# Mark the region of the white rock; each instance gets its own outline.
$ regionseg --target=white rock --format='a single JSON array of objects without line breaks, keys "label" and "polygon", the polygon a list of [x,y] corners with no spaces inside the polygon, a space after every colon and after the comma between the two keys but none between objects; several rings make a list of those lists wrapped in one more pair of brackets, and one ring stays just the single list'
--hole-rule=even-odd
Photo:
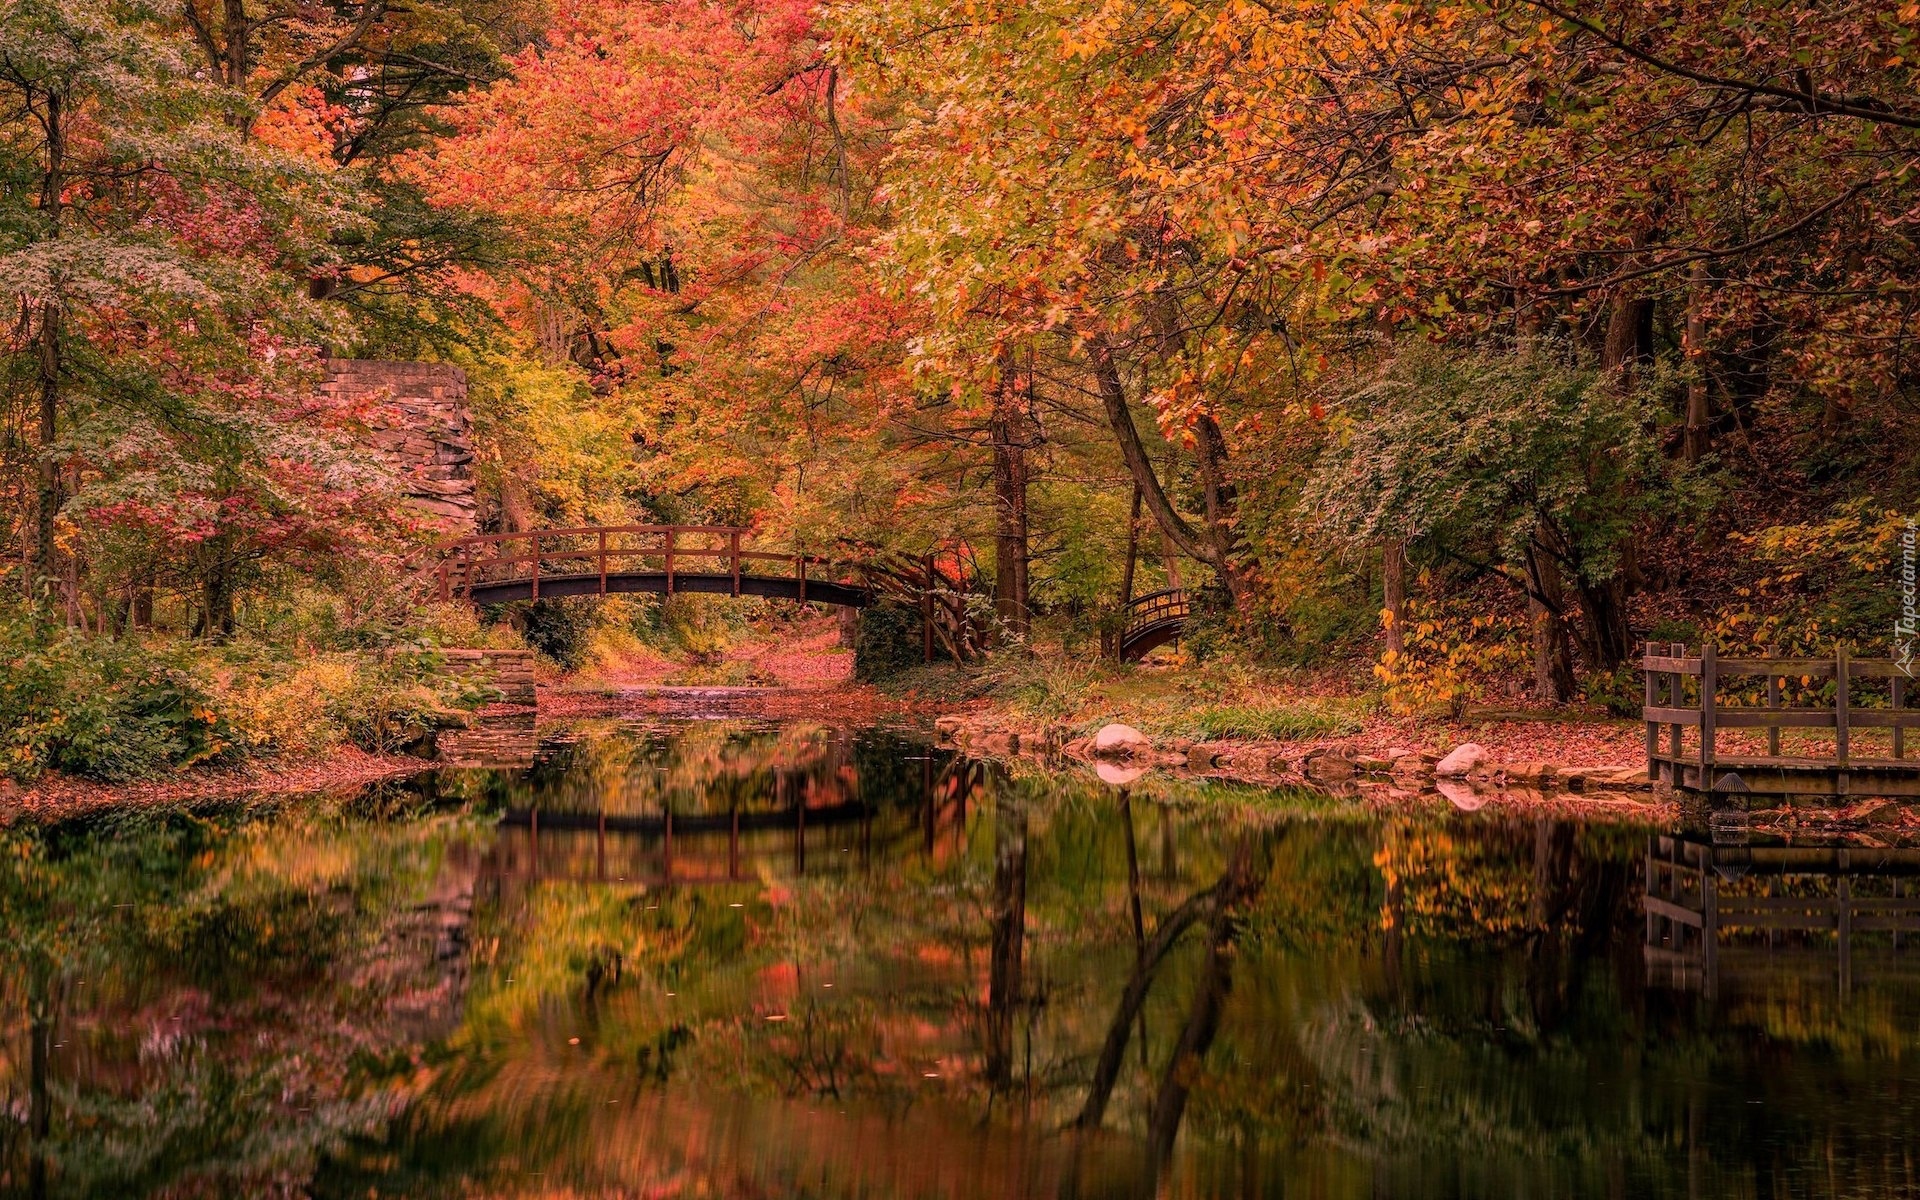
[{"label": "white rock", "polygon": [[1451,777],[1464,776],[1484,759],[1487,753],[1484,747],[1476,743],[1467,743],[1458,747],[1442,758],[1435,768],[1435,775],[1442,777]]},{"label": "white rock", "polygon": [[1486,798],[1470,785],[1452,780],[1443,779],[1436,781],[1435,787],[1458,810],[1469,812],[1477,811],[1485,806]]},{"label": "white rock", "polygon": [[1128,725],[1113,723],[1103,726],[1095,735],[1093,751],[1097,757],[1127,757],[1138,751],[1142,751],[1150,747],[1149,739],[1138,730]]},{"label": "white rock", "polygon": [[1147,768],[1122,766],[1114,763],[1100,762],[1095,765],[1096,774],[1103,782],[1118,786],[1125,786],[1135,782],[1147,774]]}]

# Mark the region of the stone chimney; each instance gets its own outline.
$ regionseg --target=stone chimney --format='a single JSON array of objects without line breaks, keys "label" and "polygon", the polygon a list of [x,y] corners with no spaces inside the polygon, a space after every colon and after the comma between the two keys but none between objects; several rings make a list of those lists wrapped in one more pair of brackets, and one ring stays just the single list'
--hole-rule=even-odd
[{"label": "stone chimney", "polygon": [[373,431],[372,446],[395,466],[410,502],[438,518],[451,536],[476,533],[476,501],[471,465],[474,459],[465,375],[459,368],[442,364],[331,358],[321,391],[340,402],[371,402],[368,421]]}]

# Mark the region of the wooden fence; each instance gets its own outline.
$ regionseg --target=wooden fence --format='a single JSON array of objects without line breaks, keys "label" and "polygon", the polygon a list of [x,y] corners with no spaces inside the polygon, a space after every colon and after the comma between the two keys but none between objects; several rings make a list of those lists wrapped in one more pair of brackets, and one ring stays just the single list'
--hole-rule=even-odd
[{"label": "wooden fence", "polygon": [[[1643,659],[1645,740],[1648,777],[1680,789],[1709,794],[1920,796],[1920,760],[1907,757],[1906,730],[1920,725],[1920,711],[1909,708],[1913,665],[1886,659],[1854,658],[1840,645],[1831,658],[1720,658],[1711,642],[1692,652],[1685,644],[1647,643]],[[1731,753],[1723,743],[1729,731],[1764,731],[1764,749],[1744,733],[1733,735]],[[1790,731],[1793,745],[1783,745],[1783,733]]]}]

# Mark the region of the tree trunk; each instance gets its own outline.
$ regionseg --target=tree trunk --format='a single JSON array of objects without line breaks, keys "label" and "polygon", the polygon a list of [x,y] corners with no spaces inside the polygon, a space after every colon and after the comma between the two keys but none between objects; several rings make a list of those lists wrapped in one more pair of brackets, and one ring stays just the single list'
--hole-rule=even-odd
[{"label": "tree trunk", "polygon": [[1405,652],[1406,597],[1406,545],[1404,541],[1395,541],[1387,544],[1383,552],[1383,601],[1385,624],[1385,648],[1391,662],[1398,663]]},{"label": "tree trunk", "polygon": [[1197,456],[1202,480],[1208,531],[1219,562],[1224,565],[1220,575],[1233,593],[1237,607],[1242,598],[1245,582],[1238,571],[1231,568],[1234,561],[1236,491],[1227,476],[1228,451],[1223,433],[1213,416],[1202,414],[1195,424]]},{"label": "tree trunk", "polygon": [[1163,529],[1161,533],[1163,566],[1167,579],[1167,587],[1173,590],[1184,590],[1179,563],[1179,550],[1173,539]]},{"label": "tree trunk", "polygon": [[134,628],[144,629],[152,627],[154,616],[154,595],[150,578],[144,577],[135,586],[132,599],[131,614],[131,623]]},{"label": "tree trunk", "polygon": [[1613,672],[1631,657],[1632,638],[1627,618],[1628,589],[1624,580],[1617,577],[1597,584],[1576,580],[1576,587],[1584,617],[1580,639],[1582,652],[1590,668],[1607,673]]},{"label": "tree trunk", "polygon": [[1001,372],[990,426],[996,506],[995,605],[999,627],[1004,635],[1024,645],[1030,634],[1028,506],[1029,471],[1026,452],[1033,422],[1021,399],[1014,356],[1009,350],[1001,354]]},{"label": "tree trunk", "polygon": [[1602,370],[1616,377],[1624,385],[1631,385],[1634,367],[1651,356],[1652,348],[1653,303],[1651,299],[1622,294],[1615,297],[1611,306],[1601,362]]},{"label": "tree trunk", "polygon": [[1139,539],[1139,525],[1142,503],[1141,488],[1134,484],[1128,529],[1127,549],[1124,562],[1119,599],[1120,606],[1123,610],[1133,597],[1135,575],[1138,557]]},{"label": "tree trunk", "polygon": [[1707,270],[1705,261],[1695,262],[1691,273],[1684,341],[1684,354],[1689,374],[1682,459],[1689,465],[1697,464],[1710,450],[1709,400],[1707,387],[1704,308],[1707,289]]},{"label": "tree trunk", "polygon": [[1565,703],[1573,695],[1574,681],[1570,642],[1565,617],[1564,589],[1558,567],[1550,555],[1530,543],[1526,555],[1529,610],[1532,628],[1532,657],[1535,693],[1539,700],[1555,704]]},{"label": "tree trunk", "polygon": [[986,1073],[989,1086],[1000,1091],[1012,1086],[1014,1010],[1021,1001],[1027,861],[1027,820],[1025,811],[1007,799],[1003,780],[995,818],[995,859],[988,999]]},{"label": "tree trunk", "polygon": [[246,14],[245,0],[224,0],[224,31],[226,42],[226,60],[224,67],[228,86],[237,89],[245,89],[249,67],[248,41],[251,24]]},{"label": "tree trunk", "polygon": [[221,557],[212,564],[202,578],[203,609],[199,625],[194,631],[195,636],[223,639],[231,636],[235,628],[234,592],[232,567]]},{"label": "tree trunk", "polygon": [[1142,492],[1143,500],[1166,538],[1182,551],[1215,570],[1233,593],[1236,586],[1229,561],[1220,555],[1211,538],[1202,536],[1175,510],[1149,460],[1130,411],[1118,369],[1105,338],[1096,334],[1086,338],[1087,353],[1107,419],[1131,475]]},{"label": "tree trunk", "polygon": [[[56,578],[55,520],[61,501],[59,466],[53,450],[58,436],[58,418],[63,360],[61,341],[61,306],[57,295],[50,294],[42,300],[36,365],[38,392],[37,433],[40,456],[37,475],[35,535],[30,592]],[[50,92],[45,99],[48,162],[41,181],[40,211],[47,224],[46,240],[58,241],[63,217],[64,167],[64,100],[59,92]]]}]

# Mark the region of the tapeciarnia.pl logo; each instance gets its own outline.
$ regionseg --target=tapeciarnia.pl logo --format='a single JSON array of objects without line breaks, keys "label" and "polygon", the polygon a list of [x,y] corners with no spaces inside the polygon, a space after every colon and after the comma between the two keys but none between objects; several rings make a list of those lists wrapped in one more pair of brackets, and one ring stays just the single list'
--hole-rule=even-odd
[{"label": "tapeciarnia.pl logo", "polygon": [[1896,620],[1894,639],[1897,665],[1908,678],[1914,677],[1914,649],[1916,637],[1920,637],[1920,607],[1916,599],[1916,534],[1920,527],[1920,518],[1907,517],[1901,539],[1900,595],[1901,603],[1900,614]]}]

